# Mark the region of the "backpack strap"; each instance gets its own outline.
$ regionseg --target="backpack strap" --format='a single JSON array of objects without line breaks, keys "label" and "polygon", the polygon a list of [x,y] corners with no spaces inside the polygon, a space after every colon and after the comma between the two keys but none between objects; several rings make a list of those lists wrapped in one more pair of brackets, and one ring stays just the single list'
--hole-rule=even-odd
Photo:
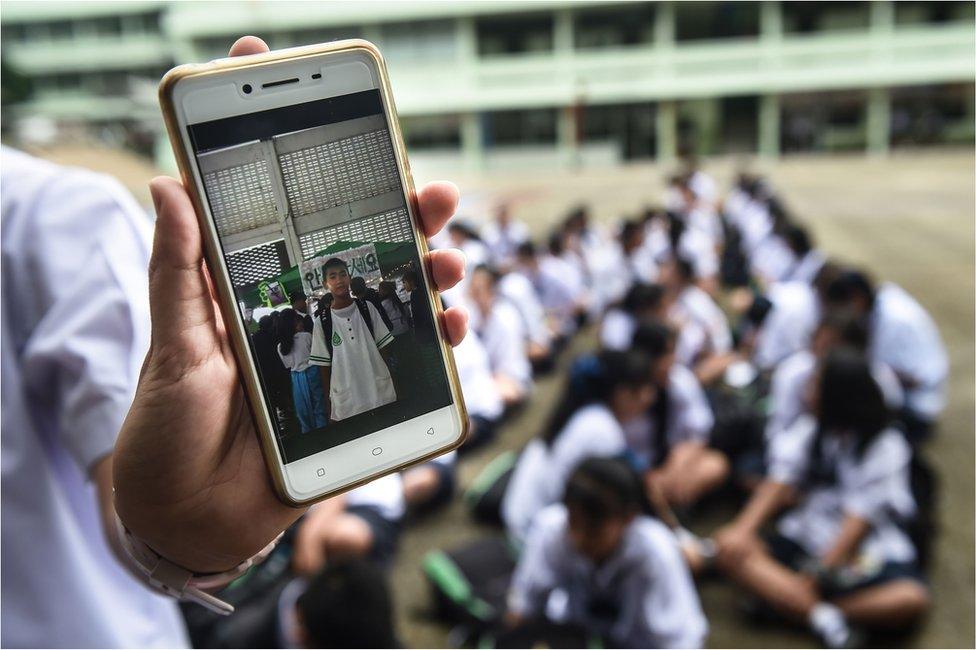
[{"label": "backpack strap", "polygon": [[333,329],[333,324],[331,316],[331,307],[322,311],[320,315],[320,320],[327,349],[331,358],[333,351],[332,339]]},{"label": "backpack strap", "polygon": [[374,327],[371,314],[368,307],[367,300],[363,298],[356,298],[355,302],[364,321],[369,331],[371,336],[375,338]]}]

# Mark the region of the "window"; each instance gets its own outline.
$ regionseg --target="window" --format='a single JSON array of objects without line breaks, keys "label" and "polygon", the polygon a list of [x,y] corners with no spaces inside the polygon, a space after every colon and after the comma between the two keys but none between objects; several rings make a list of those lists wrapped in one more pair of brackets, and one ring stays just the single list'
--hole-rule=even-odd
[{"label": "window", "polygon": [[576,48],[582,49],[627,46],[652,43],[654,34],[654,5],[638,3],[621,7],[610,7],[597,10],[581,10],[574,15],[574,43]]},{"label": "window", "polygon": [[509,17],[495,17],[479,19],[476,25],[479,55],[487,57],[502,55],[547,52],[553,50],[553,18],[552,14],[536,15],[529,14]]},{"label": "window", "polygon": [[421,61],[438,62],[454,60],[456,53],[456,35],[453,21],[439,20],[437,21],[420,21],[383,25],[381,35],[381,43],[386,59],[393,65],[406,61],[414,62]]},{"label": "window", "polygon": [[791,33],[807,33],[825,31],[852,30],[859,30],[868,29],[870,22],[870,8],[868,2],[831,2],[827,3],[811,2],[783,2],[782,6],[784,31]]},{"label": "window", "polygon": [[755,2],[675,2],[675,36],[678,41],[705,40],[732,38],[759,37],[759,4]]},{"label": "window", "polygon": [[487,143],[493,145],[553,144],[556,140],[556,109],[532,109],[524,110],[499,111],[484,114],[485,135]]},{"label": "window", "polygon": [[456,115],[439,115],[435,116],[418,116],[401,118],[401,125],[407,147],[411,149],[438,148],[456,148],[460,146],[461,139],[460,132],[460,118]]},{"label": "window", "polygon": [[972,22],[974,17],[974,2],[955,2],[935,1],[931,2],[911,0],[894,3],[897,24],[919,24],[934,23],[938,24],[950,22],[963,21]]}]

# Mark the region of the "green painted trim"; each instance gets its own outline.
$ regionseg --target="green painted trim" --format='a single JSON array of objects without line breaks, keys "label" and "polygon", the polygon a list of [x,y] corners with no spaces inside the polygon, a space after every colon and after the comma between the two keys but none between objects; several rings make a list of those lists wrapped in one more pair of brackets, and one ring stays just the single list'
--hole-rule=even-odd
[{"label": "green painted trim", "polygon": [[514,451],[507,451],[494,458],[488,464],[476,477],[464,495],[465,500],[469,506],[473,506],[498,479],[498,478],[515,465],[518,453]]},{"label": "green painted trim", "polygon": [[473,616],[482,621],[490,621],[495,617],[496,613],[494,608],[482,599],[473,594],[470,584],[454,562],[442,551],[432,551],[426,555],[422,563],[422,570],[431,582],[440,588],[449,599],[462,607]]}]

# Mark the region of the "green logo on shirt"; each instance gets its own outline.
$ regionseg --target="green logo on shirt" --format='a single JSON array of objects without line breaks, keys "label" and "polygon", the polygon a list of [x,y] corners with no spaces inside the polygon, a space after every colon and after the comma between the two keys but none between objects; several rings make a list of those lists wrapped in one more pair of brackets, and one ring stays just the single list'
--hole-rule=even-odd
[{"label": "green logo on shirt", "polygon": [[342,340],[337,331],[333,333],[332,342],[333,346],[337,346],[341,344]]}]

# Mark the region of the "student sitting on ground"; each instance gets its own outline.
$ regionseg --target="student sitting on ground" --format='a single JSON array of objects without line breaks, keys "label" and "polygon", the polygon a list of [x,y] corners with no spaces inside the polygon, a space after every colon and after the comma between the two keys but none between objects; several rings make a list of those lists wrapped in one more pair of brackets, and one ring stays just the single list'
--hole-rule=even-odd
[{"label": "student sitting on ground", "polygon": [[402,520],[405,510],[403,483],[400,474],[390,474],[340,495],[313,505],[297,524],[292,562],[293,569],[300,575],[311,576],[321,571],[328,562],[345,558],[368,558],[385,566],[392,562],[398,545]]},{"label": "student sitting on ground", "polygon": [[487,247],[490,254],[490,260],[493,265],[500,268],[508,268],[513,262],[517,247],[529,239],[529,232],[527,227],[523,222],[513,219],[508,204],[502,203],[497,206],[494,219],[481,228],[481,239]]},{"label": "student sitting on ground", "polygon": [[846,271],[834,280],[826,289],[826,301],[829,306],[851,308],[870,322],[870,355],[873,360],[884,362],[893,369],[901,382],[905,393],[905,408],[897,415],[905,426],[911,443],[916,444],[928,439],[945,405],[949,366],[947,354],[937,326],[925,309],[909,294],[893,283],[884,283],[877,290],[866,275],[858,271]]},{"label": "student sitting on ground", "polygon": [[526,277],[534,288],[539,301],[545,311],[547,321],[554,336],[558,338],[569,336],[576,330],[577,296],[571,283],[558,273],[558,267],[549,262],[547,257],[540,256],[532,242],[525,242],[518,247],[516,254],[516,265],[514,271]]},{"label": "student sitting on ground", "polygon": [[471,304],[469,328],[478,334],[485,347],[495,382],[506,406],[512,406],[521,402],[528,396],[532,386],[532,370],[527,354],[528,337],[517,309],[498,293],[498,276],[490,267],[480,266],[473,273],[468,286],[469,297]]},{"label": "student sitting on ground", "polygon": [[812,283],[826,261],[825,255],[815,247],[806,228],[797,224],[791,224],[784,229],[782,235],[787,245],[794,256],[794,263],[784,276],[781,281],[790,281]]},{"label": "student sitting on ground", "polygon": [[643,416],[630,422],[625,428],[629,449],[642,468],[649,470],[647,481],[650,488],[663,496],[670,506],[688,507],[721,485],[729,475],[730,463],[723,453],[708,446],[714,418],[702,387],[691,371],[674,362],[675,336],[671,328],[662,324],[647,324],[638,328],[634,335],[633,348],[650,356],[652,363],[651,373],[657,390],[658,399]]},{"label": "student sitting on ground", "polygon": [[[716,534],[720,565],[733,579],[782,614],[805,624],[830,647],[854,647],[851,624],[892,629],[908,626],[927,610],[931,600],[918,566],[916,548],[905,529],[917,513],[910,485],[911,448],[894,426],[882,392],[873,377],[869,363],[862,353],[846,348],[833,351],[824,362],[816,384],[814,416],[802,416],[771,447],[768,478],[736,521]],[[796,499],[801,490],[801,503],[780,520],[776,533],[764,544],[759,541],[758,530],[773,515]]]},{"label": "student sitting on ground", "polygon": [[640,324],[654,321],[660,315],[664,291],[660,285],[635,283],[626,294],[621,304],[610,308],[605,314],[600,326],[599,338],[602,349],[625,350],[630,348],[634,333]]},{"label": "student sitting on ground", "polygon": [[319,370],[310,364],[310,357],[312,346],[312,335],[305,329],[307,316],[301,318],[295,310],[289,308],[281,311],[276,326],[277,352],[281,361],[290,372],[292,401],[302,433],[326,426],[328,419],[324,391]]},{"label": "student sitting on ground", "polygon": [[530,442],[520,456],[502,502],[502,517],[510,534],[517,539],[523,539],[534,516],[545,507],[558,501],[570,472],[584,458],[591,456],[613,457],[626,453],[625,425],[642,416],[649,409],[655,398],[649,360],[640,352],[605,351],[597,355],[582,358],[569,379],[562,395],[540,436]]},{"label": "student sitting on ground", "polygon": [[663,524],[642,514],[643,495],[640,479],[625,462],[604,458],[592,458],[582,461],[567,479],[561,502],[542,510],[534,519],[510,587],[508,622],[514,626],[529,620],[546,617],[555,622],[581,625],[600,637],[607,647],[658,648],[702,648],[708,628],[692,578],[685,566],[674,535]]},{"label": "student sitting on ground", "polygon": [[320,367],[324,392],[329,396],[331,420],[339,421],[395,401],[397,397],[390,371],[382,351],[393,342],[393,337],[375,306],[364,298],[354,299],[350,291],[350,280],[346,262],[338,258],[331,258],[324,264],[325,283],[332,296],[331,306],[316,319],[309,362]]}]

